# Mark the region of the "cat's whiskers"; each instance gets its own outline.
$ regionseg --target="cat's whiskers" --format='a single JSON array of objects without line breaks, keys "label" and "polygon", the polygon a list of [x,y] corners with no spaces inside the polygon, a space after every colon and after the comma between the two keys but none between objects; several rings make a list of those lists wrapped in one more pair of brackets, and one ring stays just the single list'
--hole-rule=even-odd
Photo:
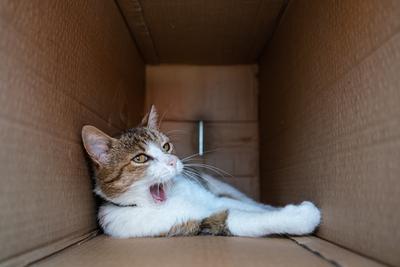
[{"label": "cat's whiskers", "polygon": [[186,170],[184,174],[184,176],[188,178],[189,180],[190,181],[196,183],[196,184],[204,187],[206,185],[203,183],[202,182],[204,179],[201,174],[196,171],[197,172],[191,172],[187,170]]},{"label": "cat's whiskers", "polygon": [[173,183],[173,178],[165,180],[164,177],[169,176],[170,176],[170,172],[166,170],[165,170],[157,176],[157,179],[155,179],[154,183],[151,184],[157,184],[157,186],[158,194],[159,194],[161,184],[165,193],[166,192],[171,188]]},{"label": "cat's whiskers", "polygon": [[171,179],[169,179],[163,183],[164,190],[165,192],[169,191],[172,187],[173,181],[172,177]]},{"label": "cat's whiskers", "polygon": [[189,164],[184,164],[184,166],[193,167],[197,167],[207,169],[216,173],[222,176],[226,176],[227,175],[231,177],[233,177],[233,175],[215,166],[207,164],[199,163],[187,163]]},{"label": "cat's whiskers", "polygon": [[203,179],[202,178],[198,173],[192,172],[186,169],[187,170],[185,170],[181,173],[190,180],[190,181],[195,183],[201,186],[203,185],[199,182],[199,179]]},{"label": "cat's whiskers", "polygon": [[188,164],[199,164],[204,162],[203,160],[199,159],[193,159],[188,161],[187,161],[183,163],[185,167],[186,166],[189,167]]},{"label": "cat's whiskers", "polygon": [[193,169],[194,170],[189,169],[185,168],[187,169],[184,169],[183,173],[185,174],[189,174],[195,177],[201,178],[201,176],[197,171]]},{"label": "cat's whiskers", "polygon": [[[182,159],[181,160],[183,163],[188,161],[188,160],[197,156],[201,156],[200,155],[199,153],[194,153],[196,154],[193,154]],[[213,152],[218,151],[218,149],[211,149],[213,150],[208,150],[203,152],[203,154],[205,154]]]}]

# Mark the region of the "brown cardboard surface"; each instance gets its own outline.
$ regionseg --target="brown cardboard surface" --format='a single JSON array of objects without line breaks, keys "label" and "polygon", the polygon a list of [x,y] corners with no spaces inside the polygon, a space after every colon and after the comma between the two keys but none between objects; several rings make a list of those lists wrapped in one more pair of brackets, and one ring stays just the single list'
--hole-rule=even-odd
[{"label": "brown cardboard surface", "polygon": [[34,249],[17,256],[18,257],[13,257],[5,261],[1,262],[1,267],[14,266],[29,266],[33,262],[35,262],[48,256],[56,253],[71,246],[74,246],[81,243],[91,239],[98,234],[98,229],[88,233],[87,231],[79,231],[69,235],[64,238],[57,240]]},{"label": "brown cardboard surface", "polygon": [[100,236],[80,245],[68,249],[33,265],[42,267],[49,266],[95,266],[99,267],[106,266],[117,266],[121,267],[128,266],[162,266],[169,267],[192,266],[213,267],[226,266],[264,266],[278,267],[283,266],[306,266],[332,266],[331,264],[311,253],[290,240],[282,238],[249,238],[215,237],[204,236],[200,237],[165,238],[114,239],[104,236]]},{"label": "brown cardboard surface", "polygon": [[136,42],[137,46],[146,62],[150,64],[155,64],[159,63],[159,58],[155,49],[154,43],[150,32],[146,24],[144,16],[142,7],[140,1],[136,0],[117,0],[116,2],[119,6],[122,14],[127,23],[133,37]]},{"label": "brown cardboard surface", "polygon": [[363,267],[371,267],[386,266],[370,259],[363,257],[348,250],[340,247],[329,242],[313,236],[307,236],[303,237],[291,237],[291,239],[310,251],[319,255],[337,266],[346,267],[354,267],[358,266]]},{"label": "brown cardboard surface", "polygon": [[257,121],[257,99],[258,95],[257,70],[256,65],[212,66],[160,65],[162,66],[146,66],[146,106],[149,107],[154,103],[160,112],[165,113],[164,120],[193,121],[201,120],[210,121]]},{"label": "brown cardboard surface", "polygon": [[204,132],[205,150],[215,150],[205,155],[205,163],[217,166],[223,170],[236,177],[243,176],[258,176],[259,163],[258,146],[258,122],[250,122],[248,123],[204,123]]},{"label": "brown cardboard surface", "polygon": [[29,260],[41,257],[66,245],[96,228],[95,209],[88,172],[80,139],[80,129],[85,124],[92,124],[111,134],[138,121],[143,109],[144,93],[144,66],[115,3],[108,1],[67,2],[63,1],[0,1],[0,142],[1,146],[0,155],[0,262],[30,252]]},{"label": "brown cardboard surface", "polygon": [[163,1],[135,0],[119,0],[120,6],[141,50],[147,63],[154,63],[158,61],[162,63],[207,64],[233,64],[254,63],[272,32],[285,0],[269,0],[265,1],[252,0],[248,1],[212,0],[199,1],[193,0],[180,1],[176,0]]},{"label": "brown cardboard surface", "polygon": [[317,234],[325,239],[386,263],[398,266],[400,262],[398,245],[400,241],[400,215],[397,211],[400,201],[400,75],[400,1],[317,1],[311,2],[291,1],[260,64],[260,77],[261,173],[261,190],[264,201],[281,204],[309,199],[314,201],[322,208],[323,222]]}]

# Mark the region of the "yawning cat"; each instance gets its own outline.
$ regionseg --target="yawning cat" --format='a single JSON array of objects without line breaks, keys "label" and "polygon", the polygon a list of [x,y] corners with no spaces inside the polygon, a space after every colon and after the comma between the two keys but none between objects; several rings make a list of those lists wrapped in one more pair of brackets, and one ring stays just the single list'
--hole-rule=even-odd
[{"label": "yawning cat", "polygon": [[95,178],[95,193],[105,200],[100,208],[98,215],[99,222],[105,233],[115,237],[173,236],[182,235],[199,235],[204,234],[260,237],[272,234],[283,234],[302,235],[312,233],[320,222],[320,211],[310,202],[304,202],[299,205],[288,205],[282,208],[277,208],[256,202],[234,188],[206,174],[201,173],[188,167],[172,153],[173,147],[167,136],[159,131],[156,111],[153,106],[139,127],[130,129],[114,139],[92,126],[83,126],[82,137],[85,148],[93,162]]}]

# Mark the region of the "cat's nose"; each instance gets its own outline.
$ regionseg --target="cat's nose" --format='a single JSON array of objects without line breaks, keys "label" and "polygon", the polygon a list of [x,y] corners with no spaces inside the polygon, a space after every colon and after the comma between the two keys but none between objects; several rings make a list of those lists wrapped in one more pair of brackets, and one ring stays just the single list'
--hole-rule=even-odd
[{"label": "cat's nose", "polygon": [[174,157],[172,158],[170,158],[167,163],[167,165],[174,167],[176,166],[177,159]]}]

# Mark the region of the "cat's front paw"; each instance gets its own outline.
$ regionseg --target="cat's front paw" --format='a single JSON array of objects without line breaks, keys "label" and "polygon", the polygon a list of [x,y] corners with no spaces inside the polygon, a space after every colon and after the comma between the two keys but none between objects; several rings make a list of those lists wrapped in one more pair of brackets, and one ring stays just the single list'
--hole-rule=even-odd
[{"label": "cat's front paw", "polygon": [[283,210],[289,218],[291,225],[290,229],[288,229],[288,234],[299,235],[304,235],[312,233],[317,227],[321,221],[321,214],[319,209],[312,203],[308,201],[304,201],[299,205],[290,205],[286,206]]}]

